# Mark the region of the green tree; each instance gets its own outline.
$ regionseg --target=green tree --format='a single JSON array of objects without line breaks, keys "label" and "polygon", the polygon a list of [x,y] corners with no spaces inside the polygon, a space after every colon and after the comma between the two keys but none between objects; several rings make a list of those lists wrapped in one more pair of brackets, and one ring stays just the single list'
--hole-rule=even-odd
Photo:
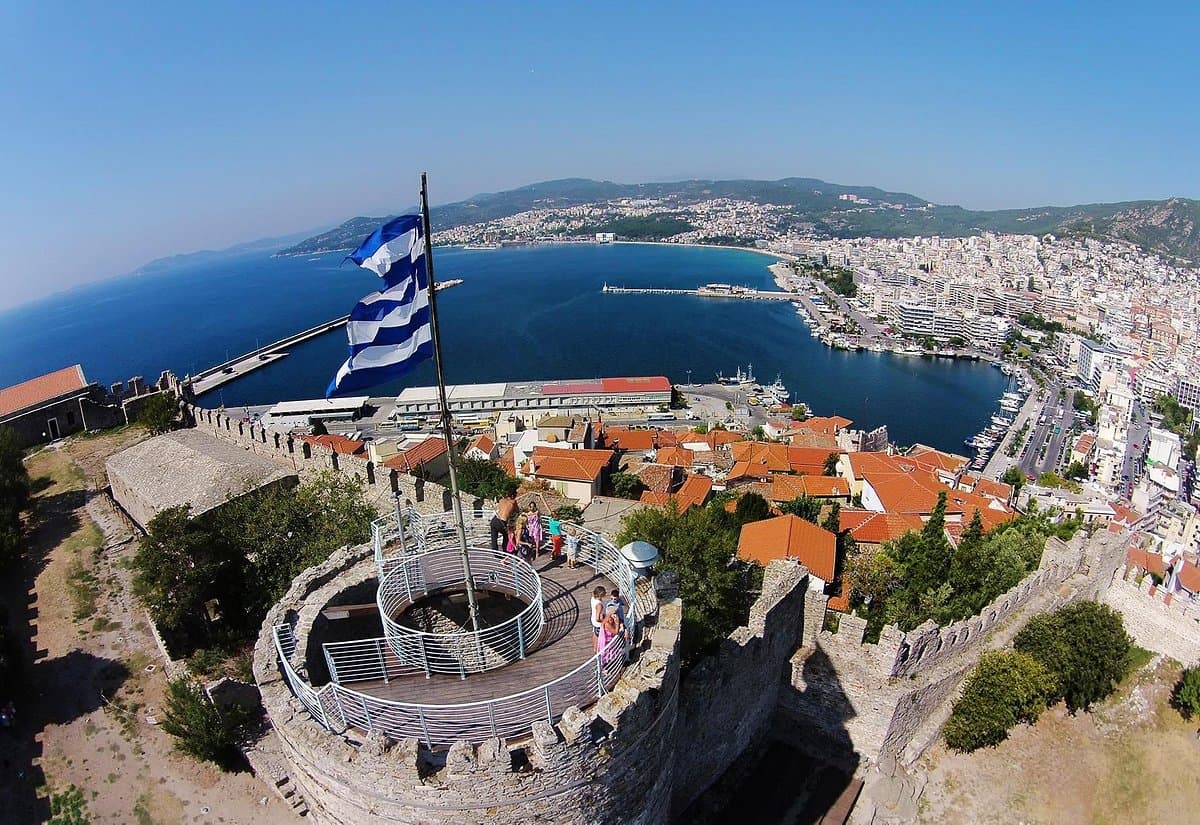
[{"label": "green tree", "polygon": [[737,501],[734,516],[740,526],[745,524],[766,519],[770,514],[770,504],[760,495],[752,492],[743,494]]},{"label": "green tree", "polygon": [[577,505],[571,504],[564,504],[555,509],[555,516],[560,520],[566,522],[578,523],[582,520],[583,512]]},{"label": "green tree", "polygon": [[244,737],[251,717],[242,707],[233,704],[220,709],[210,700],[201,686],[187,678],[178,678],[169,682],[162,728],[175,739],[175,748],[200,760],[212,762],[227,770],[237,765],[240,760],[238,746]]},{"label": "green tree", "polygon": [[638,476],[630,473],[618,472],[611,475],[611,483],[614,495],[621,498],[637,500],[646,486]]},{"label": "green tree", "polygon": [[918,593],[937,588],[945,581],[949,573],[951,554],[951,548],[945,533],[945,517],[947,497],[944,491],[938,494],[937,502],[920,534],[920,540],[915,546],[915,551],[905,561],[909,589]]},{"label": "green tree", "polygon": [[21,514],[28,506],[30,498],[30,481],[23,459],[23,451],[14,431],[7,427],[0,427],[0,569],[11,563],[20,557],[22,542],[22,527]]},{"label": "green tree", "polygon": [[753,440],[758,441],[763,441],[766,437],[765,430],[762,425],[755,425],[750,429],[750,434]]},{"label": "green tree", "polygon": [[833,477],[838,475],[839,452],[830,452],[825,461],[823,467],[823,475]]},{"label": "green tree", "polygon": [[1071,711],[1085,710],[1111,693],[1117,683],[1129,670],[1132,641],[1125,630],[1120,616],[1107,606],[1092,601],[1084,601],[1063,607],[1051,614],[1035,617],[1015,638],[1014,647],[1037,658],[1056,676],[1058,687],[1057,698],[1062,697]]},{"label": "green tree", "polygon": [[1019,467],[1014,465],[1008,468],[1001,477],[1002,482],[1013,487],[1014,492],[1018,492],[1025,483],[1026,479],[1024,474]]},{"label": "green tree", "polygon": [[150,396],[143,404],[138,415],[138,421],[142,424],[153,434],[161,434],[174,428],[179,412],[179,406],[176,396],[169,392],[161,392]]},{"label": "green tree", "polygon": [[840,536],[841,532],[840,523],[840,503],[834,501],[826,515],[820,522],[819,526],[836,536]]},{"label": "green tree", "polygon": [[1178,709],[1185,719],[1191,719],[1200,713],[1200,667],[1191,667],[1184,670],[1172,693],[1172,705]]},{"label": "green tree", "polygon": [[666,508],[645,508],[625,516],[615,539],[619,545],[635,540],[648,541],[660,550],[659,568],[679,574],[680,595],[683,603],[682,653],[685,664],[690,664],[721,641],[747,618],[750,601],[745,576],[738,566],[731,564],[736,552],[738,537],[738,521],[734,515],[726,512],[720,502],[690,509],[681,515],[672,501]]},{"label": "green tree", "polygon": [[692,432],[703,435],[709,433],[709,428],[707,422],[701,422],[692,427]]},{"label": "green tree", "polygon": [[1017,723],[1034,723],[1057,691],[1054,676],[1039,660],[1025,653],[1006,651],[985,652],[965,685],[944,728],[944,736],[949,748],[966,752],[995,745],[1007,738],[1008,732]]},{"label": "green tree", "polygon": [[311,430],[311,434],[315,436],[328,435],[328,430],[323,420],[322,419],[318,419],[312,423]]},{"label": "green tree", "polygon": [[781,510],[786,514],[792,514],[817,525],[820,518],[821,505],[820,501],[805,494],[797,497],[781,506]]},{"label": "green tree", "polygon": [[209,598],[214,582],[227,567],[220,553],[221,546],[215,543],[206,530],[192,519],[189,504],[163,510],[150,521],[133,561],[133,590],[146,607],[156,624],[172,630],[193,626],[203,621],[205,599]]},{"label": "green tree", "polygon": [[515,478],[509,476],[497,463],[485,459],[460,457],[456,466],[457,479],[460,489],[469,495],[487,499],[495,499],[515,495],[520,482]]},{"label": "green tree", "polygon": [[1075,481],[1085,481],[1089,476],[1088,470],[1084,465],[1078,461],[1072,461],[1064,474],[1064,478]]}]

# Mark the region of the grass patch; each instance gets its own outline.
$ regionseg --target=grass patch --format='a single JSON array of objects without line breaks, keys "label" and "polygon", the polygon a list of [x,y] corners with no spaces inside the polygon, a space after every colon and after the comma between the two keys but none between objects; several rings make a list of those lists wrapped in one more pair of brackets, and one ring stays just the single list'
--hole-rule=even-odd
[{"label": "grass patch", "polygon": [[88,825],[90,819],[87,808],[87,803],[80,788],[72,784],[62,791],[50,794],[50,805],[51,817],[48,821],[48,825]]},{"label": "grass patch", "polygon": [[150,799],[148,793],[144,793],[136,799],[133,811],[134,817],[137,825],[156,825],[156,821],[153,817],[149,810],[150,804]]},{"label": "grass patch", "polygon": [[1127,658],[1126,680],[1136,674],[1149,664],[1156,654],[1151,651],[1136,645],[1132,645]]}]

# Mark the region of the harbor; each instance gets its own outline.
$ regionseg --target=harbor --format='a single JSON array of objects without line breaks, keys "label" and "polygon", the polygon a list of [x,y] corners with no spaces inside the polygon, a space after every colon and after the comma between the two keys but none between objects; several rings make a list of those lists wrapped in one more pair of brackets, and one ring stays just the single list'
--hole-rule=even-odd
[{"label": "harbor", "polygon": [[[342,327],[349,321],[349,314],[309,328],[303,331],[258,348],[198,373],[190,378],[194,396],[198,397],[261,368],[269,365],[287,356],[289,350],[302,343]],[[437,282],[436,287],[439,291],[463,284],[463,280],[456,278]]]},{"label": "harbor", "polygon": [[713,298],[728,298],[750,300],[771,300],[794,301],[799,297],[795,293],[759,290],[750,287],[720,283],[711,283],[695,289],[623,287],[612,286],[605,282],[602,288],[602,294],[674,295],[689,295]]}]

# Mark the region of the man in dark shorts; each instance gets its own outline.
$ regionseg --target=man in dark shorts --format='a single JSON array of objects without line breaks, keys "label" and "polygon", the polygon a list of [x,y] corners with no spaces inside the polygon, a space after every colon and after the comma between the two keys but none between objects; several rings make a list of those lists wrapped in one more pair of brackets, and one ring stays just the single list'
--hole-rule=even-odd
[{"label": "man in dark shorts", "polygon": [[513,497],[505,496],[498,501],[490,523],[490,529],[491,549],[495,552],[499,552],[506,543],[508,524],[517,507],[517,502]]}]

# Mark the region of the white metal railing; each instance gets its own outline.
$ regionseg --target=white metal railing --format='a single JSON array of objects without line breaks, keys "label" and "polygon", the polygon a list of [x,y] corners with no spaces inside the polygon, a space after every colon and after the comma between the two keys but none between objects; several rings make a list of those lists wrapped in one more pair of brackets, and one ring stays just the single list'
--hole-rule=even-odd
[{"label": "white metal railing", "polygon": [[512,738],[527,735],[533,722],[543,718],[552,724],[569,706],[585,706],[604,695],[620,677],[627,653],[624,639],[616,636],[605,648],[568,673],[549,682],[508,696],[470,703],[434,705],[387,700],[332,682],[314,690],[295,670],[284,650],[295,647],[290,625],[279,625],[274,628],[275,642],[284,674],[289,685],[313,718],[331,731],[341,732],[351,725],[365,731],[379,731],[394,739],[417,738],[431,748],[448,746],[459,739],[477,743],[493,737]]},{"label": "white metal railing", "polygon": [[545,621],[543,592],[540,577],[528,563],[511,554],[471,548],[468,553],[476,589],[511,594],[528,603],[512,619],[474,631],[461,627],[449,632],[427,632],[403,625],[393,619],[430,593],[463,588],[464,580],[461,552],[456,549],[434,550],[402,558],[382,573],[377,598],[385,640],[402,664],[420,669],[427,674],[448,673],[462,676],[500,667],[525,657],[541,634]]},{"label": "white metal railing", "polygon": [[[627,639],[632,639],[640,617],[656,609],[652,589],[638,594],[633,567],[603,535],[578,525],[568,525],[579,538],[578,560],[616,583],[626,603],[626,636],[617,638],[569,672],[553,680],[510,695],[464,704],[425,704],[384,699],[347,687],[347,683],[388,680],[422,673],[411,645],[419,644],[416,632],[397,637],[327,644],[323,646],[332,681],[316,690],[292,663],[296,645],[291,625],[275,625],[274,636],[280,665],[289,687],[315,720],[328,730],[340,733],[351,725],[366,731],[378,730],[395,739],[415,737],[431,748],[448,746],[458,739],[478,743],[492,737],[511,738],[527,735],[533,722],[543,718],[552,724],[568,706],[586,707],[604,695],[618,680],[625,664]],[[411,566],[415,559],[458,547],[450,513],[428,516],[408,510],[402,516],[407,543],[404,552],[384,552],[390,545],[388,529],[393,539],[399,536],[395,514],[372,523],[373,534],[382,537],[376,552],[382,576],[401,583],[394,570],[441,572],[426,566]],[[486,538],[491,512],[479,511],[464,515],[469,539]],[[399,651],[393,645],[398,637],[405,640]],[[473,576],[475,554],[492,552],[472,549]],[[511,566],[513,556],[502,554]]]}]

